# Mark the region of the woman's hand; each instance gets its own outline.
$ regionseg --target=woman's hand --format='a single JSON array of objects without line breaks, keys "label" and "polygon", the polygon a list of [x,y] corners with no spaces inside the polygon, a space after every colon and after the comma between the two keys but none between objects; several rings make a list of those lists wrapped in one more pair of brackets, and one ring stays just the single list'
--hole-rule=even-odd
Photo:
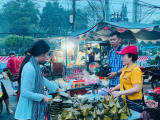
[{"label": "woman's hand", "polygon": [[50,102],[50,98],[46,96],[44,96],[43,99],[47,104]]},{"label": "woman's hand", "polygon": [[115,92],[115,87],[111,87],[109,90],[110,95],[114,90]]},{"label": "woman's hand", "polygon": [[114,91],[110,94],[114,97],[113,98],[117,97],[121,95],[121,91]]},{"label": "woman's hand", "polygon": [[109,72],[107,79],[113,79],[117,74],[117,72],[111,72],[110,74]]}]

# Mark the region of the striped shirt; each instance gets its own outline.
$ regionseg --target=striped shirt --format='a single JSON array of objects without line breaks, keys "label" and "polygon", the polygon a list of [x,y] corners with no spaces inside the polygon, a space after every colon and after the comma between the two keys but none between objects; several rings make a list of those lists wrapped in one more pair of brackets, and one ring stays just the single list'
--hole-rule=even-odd
[{"label": "striped shirt", "polygon": [[[109,64],[110,64],[112,68],[111,67],[111,72],[116,72],[120,70],[125,66],[122,64],[121,55],[115,53],[118,51],[120,51],[124,48],[122,46],[119,50],[119,46],[116,50],[115,52],[113,48],[109,51]],[[120,83],[119,80],[120,75],[116,75],[114,78],[109,80],[109,84],[112,85],[118,85]]]}]

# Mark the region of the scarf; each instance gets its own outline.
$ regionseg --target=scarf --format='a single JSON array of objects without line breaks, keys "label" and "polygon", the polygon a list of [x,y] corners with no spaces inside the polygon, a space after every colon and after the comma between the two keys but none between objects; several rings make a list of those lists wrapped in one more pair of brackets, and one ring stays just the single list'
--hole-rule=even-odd
[{"label": "scarf", "polygon": [[[34,91],[32,92],[40,94],[44,94],[44,82],[42,73],[39,65],[36,60],[32,55],[29,61],[33,66],[36,72],[35,80]],[[32,113],[31,120],[44,120],[44,116],[45,116],[44,112],[45,108],[45,104],[43,100],[39,101],[41,102],[35,101],[33,101],[32,109]]]}]

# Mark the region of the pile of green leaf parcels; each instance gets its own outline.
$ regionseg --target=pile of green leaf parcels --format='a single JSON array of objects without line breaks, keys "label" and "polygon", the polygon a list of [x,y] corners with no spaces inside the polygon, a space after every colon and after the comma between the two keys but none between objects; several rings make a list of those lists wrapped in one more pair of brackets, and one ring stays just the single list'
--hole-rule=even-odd
[{"label": "pile of green leaf parcels", "polygon": [[64,108],[62,109],[62,113],[58,115],[58,120],[126,120],[129,118],[127,117],[131,115],[130,109],[126,106],[128,105],[124,102],[125,101],[119,102],[118,97],[117,99],[113,99],[113,97],[111,96],[106,95],[103,99],[98,99],[100,100],[94,99],[91,100],[86,98],[77,99],[75,98],[71,101],[73,101],[73,106],[70,108]]}]

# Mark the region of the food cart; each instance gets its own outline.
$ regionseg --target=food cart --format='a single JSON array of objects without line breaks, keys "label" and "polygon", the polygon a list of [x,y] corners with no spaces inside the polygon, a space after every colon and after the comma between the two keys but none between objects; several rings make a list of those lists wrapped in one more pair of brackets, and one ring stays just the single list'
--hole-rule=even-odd
[{"label": "food cart", "polygon": [[62,44],[61,47],[62,45],[63,61],[63,78],[68,81],[68,80],[73,79],[77,79],[75,80],[82,79],[83,75],[83,71],[85,68],[85,44],[84,44],[78,40],[77,40],[73,38],[67,38],[64,40],[62,40]]}]

